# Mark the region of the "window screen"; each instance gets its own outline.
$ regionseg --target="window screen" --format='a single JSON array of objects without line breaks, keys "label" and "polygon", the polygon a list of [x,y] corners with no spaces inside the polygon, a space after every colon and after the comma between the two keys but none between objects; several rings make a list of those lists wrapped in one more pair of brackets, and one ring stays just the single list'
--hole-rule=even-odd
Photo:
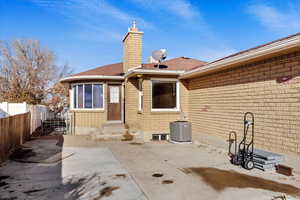
[{"label": "window screen", "polygon": [[167,82],[157,81],[153,81],[152,84],[152,108],[155,109],[172,109],[177,108],[177,104],[176,97],[177,96],[176,91],[176,82]]}]

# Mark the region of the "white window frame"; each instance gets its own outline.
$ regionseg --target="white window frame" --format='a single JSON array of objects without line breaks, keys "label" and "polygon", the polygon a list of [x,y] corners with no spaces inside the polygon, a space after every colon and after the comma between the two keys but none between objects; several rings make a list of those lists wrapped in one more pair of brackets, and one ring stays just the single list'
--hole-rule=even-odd
[{"label": "white window frame", "polygon": [[[151,112],[179,112],[180,110],[180,83],[178,79],[168,78],[151,78],[151,91],[150,89],[151,100]],[[171,108],[173,109],[167,108],[158,108],[160,109],[154,108],[152,106],[153,106],[152,102],[153,98],[153,91],[152,93],[153,87],[153,83],[154,81],[167,82],[165,83],[172,82],[176,82],[176,108]]]},{"label": "white window frame", "polygon": [[137,103],[139,103],[138,106],[138,111],[142,112],[143,111],[142,104],[143,97],[143,93],[140,89],[138,93],[139,102]]},{"label": "white window frame", "polygon": [[[105,109],[105,87],[106,87],[104,83],[102,82],[85,82],[83,83],[75,83],[71,84],[70,104],[71,110],[80,111],[92,111],[90,110],[97,111],[104,111]],[[85,85],[90,85],[88,84],[95,85],[102,85],[103,99],[103,107],[101,108],[84,108],[85,104]],[[83,85],[83,108],[78,108],[78,87],[76,87],[76,93],[77,97],[76,104],[77,104],[75,109],[74,106],[74,98],[73,87],[79,85]],[[92,86],[92,106],[93,104],[93,88]]]},{"label": "white window frame", "polygon": [[140,79],[138,85],[138,111],[141,112],[143,111],[143,105],[142,107],[143,103],[143,87],[142,83],[143,85],[143,80]]}]

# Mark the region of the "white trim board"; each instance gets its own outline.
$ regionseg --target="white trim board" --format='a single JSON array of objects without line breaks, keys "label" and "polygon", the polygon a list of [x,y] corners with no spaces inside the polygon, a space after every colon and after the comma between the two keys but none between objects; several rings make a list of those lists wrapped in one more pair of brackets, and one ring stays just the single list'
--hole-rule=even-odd
[{"label": "white trim board", "polygon": [[[151,112],[179,112],[180,110],[180,83],[178,79],[170,78],[151,78],[151,86],[150,90],[151,100]],[[152,95],[153,81],[168,82],[176,82],[176,108],[163,108],[155,109],[157,108],[152,108],[152,103],[153,97]]]},{"label": "white trim board", "polygon": [[[83,82],[81,83],[73,83],[72,82],[70,91],[72,91],[70,94],[70,106],[71,110],[76,111],[104,111],[105,109],[106,104],[105,103],[105,94],[106,84],[102,82]],[[102,85],[102,96],[103,104],[102,108],[84,108],[85,98],[85,89],[84,85],[89,85],[89,84],[93,85],[98,84],[98,85]],[[74,104],[74,99],[73,86],[77,86],[78,85],[83,85],[83,108],[74,108],[73,102]],[[76,103],[76,107],[78,107],[78,87],[76,87],[76,92],[77,98]],[[93,86],[92,88],[92,106],[93,104]]]},{"label": "white trim board", "polygon": [[103,79],[110,80],[124,80],[124,76],[112,76],[96,75],[85,75],[81,76],[74,76],[66,77],[60,80],[60,82],[64,82],[80,80],[98,80],[96,79],[103,80]]},{"label": "white trim board", "polygon": [[152,75],[150,74],[159,75],[179,75],[184,73],[186,71],[180,70],[159,70],[153,69],[155,70],[147,69],[134,69],[129,71],[125,74],[126,79],[127,78],[131,78],[130,77],[136,74],[148,74]]}]

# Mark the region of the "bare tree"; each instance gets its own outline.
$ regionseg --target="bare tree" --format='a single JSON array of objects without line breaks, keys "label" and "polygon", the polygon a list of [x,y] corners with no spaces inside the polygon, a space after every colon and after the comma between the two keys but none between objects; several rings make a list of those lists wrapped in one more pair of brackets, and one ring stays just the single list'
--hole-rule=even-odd
[{"label": "bare tree", "polygon": [[[59,81],[56,81],[54,85],[50,88],[48,92],[48,96],[47,100],[45,100],[46,103],[50,108],[53,112],[57,113],[62,111],[64,107],[68,107],[69,105],[69,90],[68,85],[60,83]],[[67,75],[70,75],[72,72],[68,65],[65,65],[62,69],[60,73],[58,74],[59,80]]]},{"label": "bare tree", "polygon": [[71,71],[66,69],[66,66],[61,69],[55,64],[55,56],[53,52],[46,48],[41,46],[39,41],[35,40],[21,39],[23,40],[15,40],[9,43],[7,42],[0,42],[0,101],[17,102],[26,102],[30,104],[38,104],[44,101],[46,101],[53,88],[58,82],[58,80]]}]

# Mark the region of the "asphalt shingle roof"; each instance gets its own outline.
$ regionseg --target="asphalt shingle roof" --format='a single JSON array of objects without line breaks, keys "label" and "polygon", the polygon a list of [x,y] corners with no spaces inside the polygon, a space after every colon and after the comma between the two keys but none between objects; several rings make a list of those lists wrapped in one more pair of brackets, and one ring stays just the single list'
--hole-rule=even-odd
[{"label": "asphalt shingle roof", "polygon": [[[206,62],[195,59],[184,57],[180,57],[168,60],[167,60],[163,62],[160,64],[160,68],[158,68],[156,63],[154,63],[142,64],[141,68],[139,69],[151,69],[172,70],[181,70],[188,71],[195,68],[196,67],[202,66],[206,64]],[[123,64],[121,61],[120,63],[116,63],[102,66],[83,72],[71,75],[72,76],[79,76],[94,75],[115,76],[119,76],[124,74],[123,68]]]},{"label": "asphalt shingle roof", "polygon": [[119,63],[110,64],[106,65],[100,66],[96,68],[83,72],[71,75],[72,76],[79,76],[92,75],[96,75],[113,76],[118,76],[123,75],[123,63],[121,62]]}]

